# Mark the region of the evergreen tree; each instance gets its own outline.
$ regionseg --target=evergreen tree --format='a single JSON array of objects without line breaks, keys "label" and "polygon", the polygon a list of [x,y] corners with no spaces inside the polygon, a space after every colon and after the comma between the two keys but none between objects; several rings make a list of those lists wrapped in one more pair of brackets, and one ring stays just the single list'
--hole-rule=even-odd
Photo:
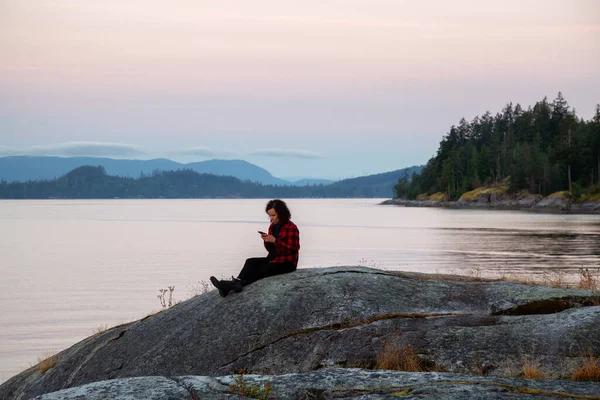
[{"label": "evergreen tree", "polygon": [[408,172],[406,169],[403,174],[399,179],[398,183],[396,184],[394,188],[396,195],[396,197],[402,198],[406,198],[408,194],[410,187],[409,183],[410,183],[408,176]]},{"label": "evergreen tree", "polygon": [[[451,199],[456,199],[464,192],[476,187],[479,183],[498,184],[508,181],[512,191],[523,190],[544,195],[561,190],[577,191],[579,187],[588,191],[600,190],[593,187],[595,181],[600,187],[600,105],[596,106],[595,118],[587,122],[577,117],[575,110],[570,108],[561,92],[551,103],[545,98],[526,110],[519,104],[513,107],[511,102],[494,116],[488,111],[480,117],[475,117],[470,124],[463,117],[443,138],[436,154],[427,164],[422,173],[412,181],[428,194],[440,191],[446,192]],[[414,186],[408,192],[414,192]]]}]

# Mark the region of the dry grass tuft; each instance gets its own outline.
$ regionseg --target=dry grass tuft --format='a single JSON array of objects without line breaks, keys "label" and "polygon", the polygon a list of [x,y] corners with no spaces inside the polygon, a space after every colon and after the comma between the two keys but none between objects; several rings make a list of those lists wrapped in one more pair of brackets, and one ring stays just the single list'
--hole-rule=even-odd
[{"label": "dry grass tuft", "polygon": [[159,293],[160,293],[157,297],[163,309],[165,309],[169,308],[174,305],[173,300],[173,294],[175,287],[176,286],[168,286],[167,289],[159,289]]},{"label": "dry grass tuft", "polygon": [[539,362],[536,360],[530,360],[529,358],[525,358],[522,370],[523,377],[527,379],[544,379],[545,377],[539,369]]},{"label": "dry grass tuft", "polygon": [[508,359],[506,361],[506,376],[510,378],[518,378],[519,376],[519,372],[517,367],[515,367],[515,362],[512,361],[514,360]]},{"label": "dry grass tuft", "polygon": [[538,286],[542,284],[531,277],[524,275],[518,276],[510,274],[504,270],[505,271],[500,271],[500,277],[496,281],[508,282],[517,283],[525,285],[530,285],[530,286],[534,285]]},{"label": "dry grass tuft", "polygon": [[553,272],[545,271],[543,272],[541,285],[546,286],[557,288],[567,288],[568,286],[565,273],[563,270],[551,271]]},{"label": "dry grass tuft", "polygon": [[472,281],[481,282],[485,281],[489,281],[489,279],[484,279],[482,276],[482,271],[481,266],[475,266],[477,267],[473,267],[468,270],[468,275],[471,279]]},{"label": "dry grass tuft", "polygon": [[537,281],[533,278],[529,277],[525,277],[519,278],[516,277],[508,279],[508,281],[525,285],[534,286],[543,286],[543,284],[542,283]]},{"label": "dry grass tuft", "polygon": [[530,276],[517,276],[508,274],[506,270],[499,271],[499,278],[495,281],[512,282],[527,285],[552,287],[557,288],[577,288],[595,291],[600,290],[600,268],[595,269],[579,268],[579,283],[574,282],[573,275],[569,274],[562,270],[550,271],[543,271],[541,280],[537,280]]},{"label": "dry grass tuft", "polygon": [[443,192],[437,192],[435,193],[430,195],[427,193],[422,193],[418,195],[417,194],[416,200],[423,201],[429,201],[427,200],[436,201],[448,201],[447,194]]},{"label": "dry grass tuft", "polygon": [[447,196],[446,193],[442,192],[438,192],[428,196],[427,200],[439,201],[443,201],[447,200]]},{"label": "dry grass tuft", "polygon": [[39,357],[38,358],[38,371],[42,374],[43,374],[52,368],[57,364],[57,356],[53,354],[51,355],[46,355]]},{"label": "dry grass tuft", "polygon": [[584,362],[582,366],[576,369],[571,375],[571,379],[575,381],[589,381],[600,382],[600,360],[595,357],[594,355],[590,354],[589,356],[584,358]]},{"label": "dry grass tuft", "polygon": [[598,268],[596,272],[591,271],[587,268],[581,268],[579,271],[580,277],[580,281],[578,285],[579,288],[589,290],[598,290],[599,288],[598,284],[600,272],[600,268]]},{"label": "dry grass tuft", "polygon": [[390,345],[385,344],[383,350],[378,355],[377,360],[376,369],[405,371],[410,372],[423,372],[427,370],[424,365],[423,361],[418,356],[413,347],[409,345],[405,346]]},{"label": "dry grass tuft", "polygon": [[93,333],[96,334],[102,333],[107,331],[109,328],[108,324],[103,324],[105,325],[101,325],[95,329]]},{"label": "dry grass tuft", "polygon": [[243,375],[239,375],[234,378],[234,383],[228,386],[231,393],[240,395],[245,398],[251,398],[263,400],[267,400],[271,398],[271,394],[273,389],[272,383],[268,380],[261,385],[257,383],[253,383],[245,381]]},{"label": "dry grass tuft", "polygon": [[488,375],[489,372],[494,369],[494,367],[486,364],[482,358],[480,351],[477,351],[473,360],[469,364],[469,372],[474,375],[484,376]]},{"label": "dry grass tuft", "polygon": [[495,185],[491,186],[483,186],[476,189],[472,191],[461,194],[460,200],[467,201],[473,201],[478,200],[481,196],[493,194],[498,195],[503,195],[508,191],[509,187],[504,185]]},{"label": "dry grass tuft", "polygon": [[570,196],[570,192],[568,191],[561,191],[553,193],[546,197],[566,197]]},{"label": "dry grass tuft", "polygon": [[[443,281],[486,282],[509,282],[532,286],[542,286],[566,289],[573,288],[579,288],[594,291],[600,291],[600,268],[579,268],[579,282],[576,281],[577,275],[561,269],[542,272],[541,277],[523,274],[518,272],[511,273],[505,268],[498,268],[496,277],[492,277],[484,276],[484,270],[479,266],[475,266],[468,269],[466,273],[460,274],[454,270],[450,270],[446,273],[440,273],[436,269],[436,274],[418,273],[414,273],[402,271],[388,271],[388,274],[406,278],[410,278],[429,279]],[[595,302],[600,301],[590,296],[590,302]]]},{"label": "dry grass tuft", "polygon": [[122,323],[112,326],[107,325],[109,324],[103,324],[96,328],[93,332],[94,336],[108,331],[111,330],[129,325],[129,323],[127,322],[122,322]]},{"label": "dry grass tuft", "polygon": [[203,280],[202,281],[198,281],[197,285],[188,285],[188,291],[189,295],[188,299],[194,297],[198,295],[201,295],[212,291],[215,290],[215,287],[207,281]]}]

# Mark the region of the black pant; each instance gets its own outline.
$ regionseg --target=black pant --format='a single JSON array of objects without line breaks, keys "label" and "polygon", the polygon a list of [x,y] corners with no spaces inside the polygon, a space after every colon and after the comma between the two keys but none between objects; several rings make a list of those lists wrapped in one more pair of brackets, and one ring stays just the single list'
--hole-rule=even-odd
[{"label": "black pant", "polygon": [[242,279],[244,286],[266,277],[278,275],[292,272],[296,270],[296,266],[292,262],[270,263],[268,258],[248,258],[246,261],[244,266],[239,274],[238,279]]}]

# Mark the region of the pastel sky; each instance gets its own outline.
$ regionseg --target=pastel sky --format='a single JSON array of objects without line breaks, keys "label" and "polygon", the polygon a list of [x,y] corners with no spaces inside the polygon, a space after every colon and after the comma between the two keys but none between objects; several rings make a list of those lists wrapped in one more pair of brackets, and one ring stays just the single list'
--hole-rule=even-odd
[{"label": "pastel sky", "polygon": [[494,114],[510,101],[527,107],[546,96],[552,100],[560,90],[581,117],[590,119],[600,98],[600,1],[592,0],[409,0],[218,0],[0,0],[0,155],[23,154],[72,156],[85,155],[143,159],[161,157],[187,162],[218,158],[244,159],[269,170],[274,176],[340,178],[383,172],[424,163],[435,154],[442,136],[463,117],[470,120],[490,109]]}]

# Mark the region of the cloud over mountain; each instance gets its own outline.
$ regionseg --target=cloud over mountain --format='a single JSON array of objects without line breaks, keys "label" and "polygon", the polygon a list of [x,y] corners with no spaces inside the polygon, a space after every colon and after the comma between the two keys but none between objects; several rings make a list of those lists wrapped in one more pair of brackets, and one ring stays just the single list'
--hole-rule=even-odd
[{"label": "cloud over mountain", "polygon": [[[18,149],[10,149],[10,155],[54,156],[71,157],[85,156],[94,157],[138,157],[147,154],[144,150],[136,146],[121,143],[101,142],[67,142],[54,145],[44,145],[32,146],[28,148]],[[2,148],[0,148],[0,154],[3,153]]]},{"label": "cloud over mountain", "polygon": [[4,146],[0,146],[0,157],[8,156],[12,156],[18,154],[19,154],[17,149],[12,148]]},{"label": "cloud over mountain", "polygon": [[233,151],[222,149],[214,149],[209,147],[203,146],[195,146],[197,147],[192,147],[173,151],[172,154],[180,156],[191,156],[207,158],[233,158],[240,157],[240,154]]},{"label": "cloud over mountain", "polygon": [[325,158],[320,154],[309,151],[301,149],[288,149],[268,148],[266,149],[260,149],[254,150],[249,152],[248,155],[257,156],[277,157],[282,158],[290,158],[313,159],[318,159]]}]

